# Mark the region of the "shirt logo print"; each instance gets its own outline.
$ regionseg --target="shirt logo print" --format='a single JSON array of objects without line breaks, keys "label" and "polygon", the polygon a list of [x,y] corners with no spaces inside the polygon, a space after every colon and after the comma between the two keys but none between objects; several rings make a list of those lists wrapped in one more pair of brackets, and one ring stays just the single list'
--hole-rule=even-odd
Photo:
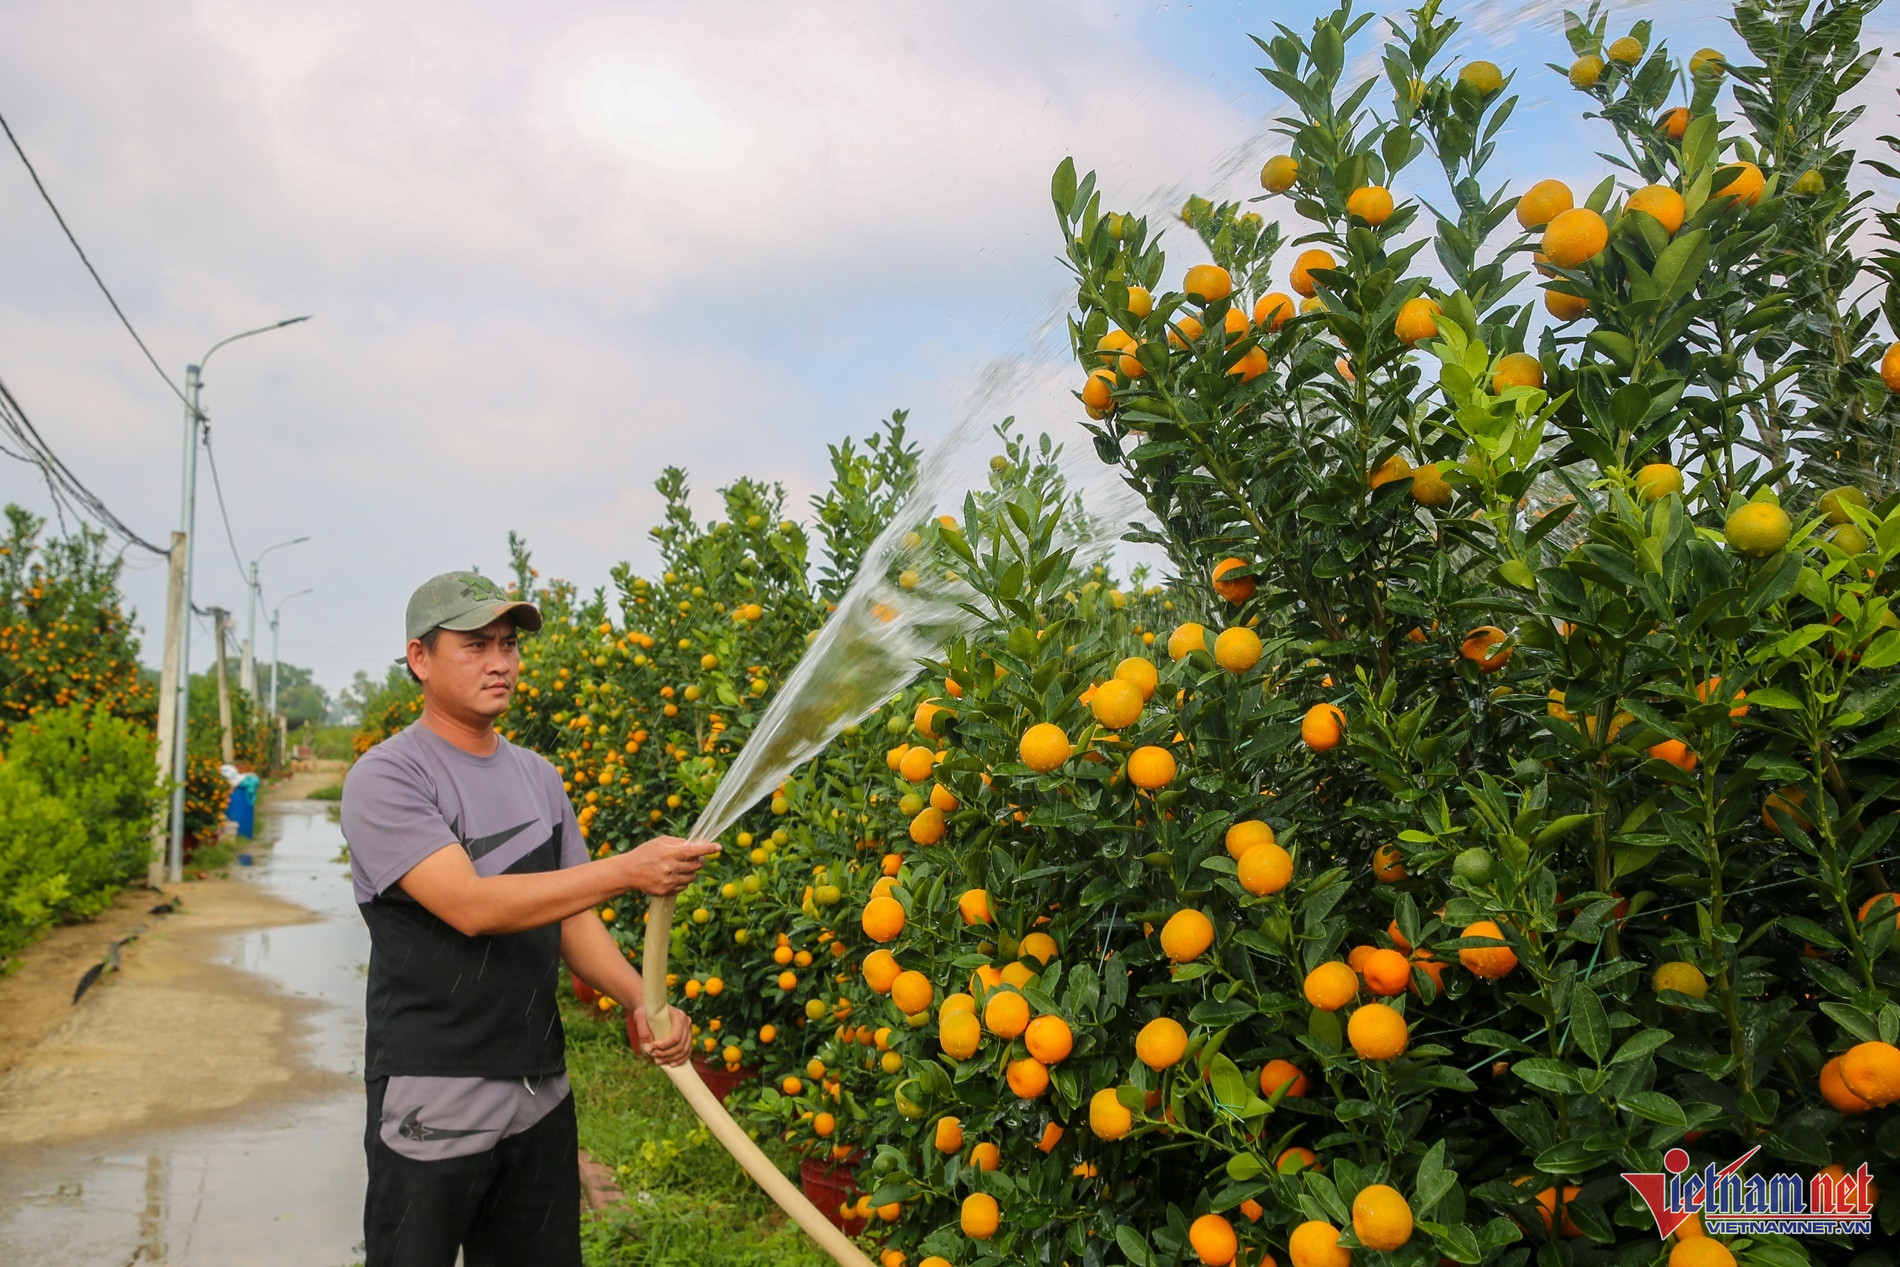
[{"label": "shirt logo print", "polygon": [[471,860],[478,859],[500,847],[522,831],[533,825],[536,820],[530,819],[505,830],[485,836],[471,838],[463,844]]},{"label": "shirt logo print", "polygon": [[398,1134],[403,1138],[419,1142],[460,1138],[494,1132],[494,1128],[482,1129],[455,1129],[430,1126],[419,1121],[420,1107],[410,1110],[398,1127]]}]

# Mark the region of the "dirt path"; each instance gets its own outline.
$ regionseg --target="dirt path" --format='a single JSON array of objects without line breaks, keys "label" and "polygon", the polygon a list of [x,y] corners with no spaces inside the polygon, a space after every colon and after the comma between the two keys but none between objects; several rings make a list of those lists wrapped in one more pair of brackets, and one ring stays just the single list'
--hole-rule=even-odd
[{"label": "dirt path", "polygon": [[[151,915],[158,894],[128,893],[101,922],[62,931],[29,950],[23,970],[0,984],[7,1068],[0,1072],[0,1262],[169,1264],[176,1267],[332,1267],[361,1260],[363,987],[369,940],[354,902],[333,805],[287,798],[282,784],[266,800],[252,866],[168,889],[182,900],[176,914]],[[144,927],[122,950],[123,970],[105,975],[73,1006],[73,984],[111,942]],[[303,770],[292,791],[330,786],[338,770]]]},{"label": "dirt path", "polygon": [[349,765],[345,761],[312,759],[294,761],[289,774],[268,784],[264,792],[264,800],[282,802],[301,799],[321,790],[341,783]]},{"label": "dirt path", "polygon": [[[0,981],[0,1144],[56,1143],[109,1131],[176,1125],[270,1096],[303,1094],[336,1078],[307,1067],[297,1059],[293,1019],[299,1001],[254,975],[219,961],[232,933],[309,923],[314,914],[240,879],[215,877],[167,887],[161,894],[142,889],[125,892],[98,921],[57,930],[25,952],[20,970]],[[283,803],[339,781],[343,762],[308,762],[266,791],[267,800]],[[71,998],[82,973],[100,961],[120,941],[120,971],[104,975],[76,1005]],[[176,895],[176,913],[153,914],[153,908]]]}]

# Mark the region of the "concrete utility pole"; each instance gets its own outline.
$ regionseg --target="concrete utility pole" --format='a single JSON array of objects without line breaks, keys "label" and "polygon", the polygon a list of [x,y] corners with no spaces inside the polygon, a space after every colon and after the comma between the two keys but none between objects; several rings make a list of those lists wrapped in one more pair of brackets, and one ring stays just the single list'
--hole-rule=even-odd
[{"label": "concrete utility pole", "polygon": [[180,576],[180,629],[174,678],[172,761],[171,829],[167,861],[169,881],[182,883],[185,834],[185,805],[188,762],[190,616],[193,554],[195,545],[195,488],[197,461],[203,418],[199,409],[200,365],[194,364],[187,368],[186,432],[181,517],[182,531],[174,538],[183,542],[183,564],[174,574]]},{"label": "concrete utility pole", "polygon": [[[202,438],[205,416],[199,407],[203,366],[212,354],[226,344],[308,320],[307,315],[232,335],[213,345],[197,363],[186,366],[186,442],[183,466],[181,521],[183,564],[173,572],[179,597],[180,635],[178,639],[173,697],[171,771],[173,780],[167,870],[172,883],[182,882],[185,835],[185,786],[188,769],[190,630],[188,616],[191,609],[192,571],[195,542],[195,497],[197,454]],[[168,614],[172,604],[168,594]]]},{"label": "concrete utility pole", "polygon": [[282,765],[284,761],[284,736],[286,732],[286,722],[278,710],[279,627],[282,608],[294,599],[315,592],[311,587],[286,596],[271,613],[270,626],[272,641],[270,673],[269,716],[273,718],[278,737],[278,765]]},{"label": "concrete utility pole", "polygon": [[[187,539],[184,532],[173,532],[168,555],[169,571],[157,728],[157,772],[160,785],[168,781],[173,765],[172,751],[175,737],[174,716],[177,699],[176,677],[183,626],[184,571]],[[154,818],[152,850],[148,866],[148,886],[157,888],[165,881],[166,873],[167,815]]]},{"label": "concrete utility pole", "polygon": [[242,662],[239,682],[255,701],[258,693],[254,658],[256,642],[256,613],[261,594],[259,579],[259,565],[263,559],[275,550],[306,542],[311,539],[306,535],[266,547],[250,564],[248,578],[247,615],[246,633],[242,648]]},{"label": "concrete utility pole", "polygon": [[221,731],[221,754],[224,765],[234,764],[236,758],[233,731],[232,709],[227,668],[226,640],[231,624],[230,613],[221,608],[211,608],[215,623],[217,656],[216,661],[219,716]]}]

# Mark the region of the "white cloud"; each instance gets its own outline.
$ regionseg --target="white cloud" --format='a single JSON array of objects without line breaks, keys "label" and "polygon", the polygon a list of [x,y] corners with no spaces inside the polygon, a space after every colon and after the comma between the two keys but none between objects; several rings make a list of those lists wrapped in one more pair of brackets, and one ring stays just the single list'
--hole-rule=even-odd
[{"label": "white cloud", "polygon": [[[284,653],[334,686],[387,660],[406,593],[426,572],[482,560],[499,570],[508,528],[524,531],[543,570],[597,585],[622,557],[646,566],[659,468],[686,464],[708,510],[713,487],[743,473],[785,482],[797,511],[825,473],[824,445],[905,404],[925,435],[960,417],[993,356],[1038,364],[982,406],[1060,423],[1072,416],[1054,316],[1064,299],[1046,180],[1063,154],[1099,171],[1109,202],[1163,211],[1194,187],[1247,196],[1268,142],[1254,116],[1273,104],[1246,68],[1260,59],[1209,7],[1125,18],[1099,4],[531,4],[312,0],[155,6],[16,0],[0,52],[1,104],[102,271],[174,375],[219,336],[304,311],[317,320],[218,353],[205,387],[236,533],[245,552],[306,532],[317,539],[266,564],[271,593],[318,587],[286,617]],[[0,165],[0,371],[72,466],[126,519],[158,539],[176,522],[179,412],[111,318],[15,163]],[[1513,41],[1521,91],[1567,116],[1574,102],[1548,87],[1549,29],[1489,24],[1471,38]],[[201,510],[199,601],[243,606],[208,488]],[[1524,107],[1506,144],[1528,162],[1551,161],[1543,113]],[[129,581],[148,628],[161,610],[162,573],[148,569]],[[45,504],[30,470],[3,464],[0,496]]]},{"label": "white cloud", "polygon": [[[270,592],[318,587],[285,616],[284,654],[334,684],[385,659],[407,590],[428,571],[483,560],[498,569],[507,528],[525,531],[544,569],[598,584],[614,559],[650,560],[643,535],[658,511],[650,482],[665,463],[688,464],[701,494],[741,473],[785,481],[799,510],[824,471],[824,444],[908,403],[926,433],[948,425],[988,357],[1011,348],[1047,315],[1032,304],[1059,287],[1047,173],[1070,151],[1132,186],[1211,159],[1245,124],[1237,110],[1147,57],[1122,25],[1024,5],[883,9],[844,4],[663,6],[205,4],[189,9],[43,3],[14,6],[0,62],[9,118],[119,297],[176,377],[186,359],[229,332],[308,310],[316,321],[217,353],[204,390],[242,550],[308,532],[317,539],[265,564]],[[179,414],[113,322],[17,169],[1,165],[0,268],[20,282],[0,294],[1,371],[70,462],[127,519],[161,539],[176,517]],[[198,601],[243,605],[207,485],[200,513]],[[128,578],[148,629],[161,609],[162,572]],[[41,505],[28,471],[5,467],[0,493]]]}]

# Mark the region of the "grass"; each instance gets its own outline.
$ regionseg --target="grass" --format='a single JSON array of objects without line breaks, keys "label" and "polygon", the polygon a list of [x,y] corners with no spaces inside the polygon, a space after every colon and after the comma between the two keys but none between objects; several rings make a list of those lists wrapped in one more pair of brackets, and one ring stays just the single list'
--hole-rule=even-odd
[{"label": "grass", "polygon": [[567,1035],[567,1065],[576,1100],[580,1143],[594,1159],[612,1169],[628,1199],[623,1206],[583,1220],[586,1267],[826,1267],[830,1260],[816,1249],[712,1137],[661,1071],[630,1053],[620,1012],[605,1020],[583,1008],[563,990],[562,1013]]},{"label": "grass", "polygon": [[323,726],[298,731],[301,741],[309,744],[315,758],[333,760],[352,760],[355,755],[353,744],[356,728],[352,726]]},{"label": "grass", "polygon": [[340,801],[343,794],[343,784],[339,782],[334,784],[318,788],[306,794],[304,799],[319,801]]},{"label": "grass", "polygon": [[220,837],[216,841],[202,845],[194,849],[184,862],[184,869],[188,872],[203,871],[209,873],[224,871],[234,866],[238,852],[251,852],[255,842],[239,837]]}]

